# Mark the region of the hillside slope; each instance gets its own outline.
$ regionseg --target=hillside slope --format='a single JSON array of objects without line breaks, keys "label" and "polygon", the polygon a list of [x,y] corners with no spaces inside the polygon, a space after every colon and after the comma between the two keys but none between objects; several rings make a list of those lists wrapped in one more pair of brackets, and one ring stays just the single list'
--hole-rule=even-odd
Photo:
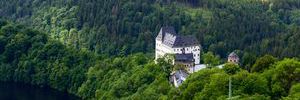
[{"label": "hillside slope", "polygon": [[66,91],[85,99],[102,99],[141,98],[145,95],[149,98],[157,99],[158,98],[165,98],[167,94],[173,87],[168,83],[167,72],[163,71],[160,66],[170,66],[168,65],[158,65],[154,64],[153,60],[143,54],[136,54],[125,57],[107,58],[100,56],[96,56],[92,53],[87,51],[79,51],[65,46],[56,40],[51,40],[48,36],[43,33],[37,32],[22,26],[1,21],[0,22],[0,81],[9,82],[18,82],[41,86],[47,86],[62,91]]},{"label": "hillside slope", "polygon": [[60,41],[64,44],[80,49],[85,49],[90,50],[98,54],[117,55],[124,55],[140,52],[153,52],[154,44],[154,38],[161,26],[173,26],[182,34],[193,34],[199,39],[205,51],[209,50],[214,52],[222,57],[226,57],[228,53],[234,50],[242,50],[241,57],[245,54],[256,55],[271,54],[280,58],[289,57],[300,56],[299,41],[300,36],[299,1],[295,0],[267,0],[267,2],[263,2],[259,0],[178,0],[170,2],[167,0],[129,0],[125,1],[115,0],[26,0],[9,0],[7,1],[0,1],[0,15],[6,18],[29,26],[33,28],[47,33],[53,38]]},{"label": "hillside slope", "polygon": [[80,51],[63,45],[56,40],[53,40],[43,33],[37,32],[22,26],[0,21],[0,81],[9,82],[9,81],[25,83],[42,86],[49,86],[55,89],[75,94],[84,99],[135,99],[139,100],[144,99],[148,100],[152,99],[174,99],[183,100],[194,99],[198,100],[205,99],[226,99],[228,94],[228,79],[232,76],[233,91],[233,95],[240,100],[258,99],[263,100],[276,100],[280,99],[293,100],[299,99],[300,77],[300,62],[298,58],[278,60],[271,56],[264,56],[256,61],[250,73],[236,65],[232,64],[225,65],[224,69],[213,68],[211,69],[208,68],[195,73],[188,77],[186,81],[178,88],[173,87],[169,82],[169,73],[175,69],[167,63],[160,60],[158,64],[154,64],[153,59],[147,55],[140,53],[127,56],[113,58],[109,57],[97,56],[90,52],[82,50]]}]

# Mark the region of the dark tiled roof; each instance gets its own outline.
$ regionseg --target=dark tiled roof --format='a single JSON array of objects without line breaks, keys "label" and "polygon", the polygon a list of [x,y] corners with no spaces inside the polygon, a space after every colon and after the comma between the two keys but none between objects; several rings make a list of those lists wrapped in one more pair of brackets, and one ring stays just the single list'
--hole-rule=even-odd
[{"label": "dark tiled roof", "polygon": [[179,47],[192,46],[199,45],[199,43],[197,39],[193,36],[189,35],[191,36],[181,36],[177,34],[174,28],[175,27],[162,27],[160,31],[160,32],[156,38],[157,39],[161,40],[163,43],[164,44],[171,47]]},{"label": "dark tiled roof", "polygon": [[237,54],[234,52],[233,52],[229,54],[228,58],[239,58]]},{"label": "dark tiled roof", "polygon": [[193,54],[191,53],[187,53],[189,54],[175,54],[175,61],[186,62],[194,62]]},{"label": "dark tiled roof", "polygon": [[197,40],[194,36],[188,35],[190,36],[181,36],[177,37],[175,42],[173,46],[173,47],[177,47],[192,46],[199,45],[198,41]]},{"label": "dark tiled roof", "polygon": [[175,76],[177,80],[181,78],[179,77],[187,78],[188,76],[187,72],[183,70],[179,70],[177,71],[174,73],[172,74],[175,75]]},{"label": "dark tiled roof", "polygon": [[[178,83],[176,84],[180,85],[184,82],[182,81],[185,81],[189,74],[185,71],[183,70],[179,70],[171,73],[170,81],[173,83]],[[174,77],[176,80],[175,82],[173,79]]]},{"label": "dark tiled roof", "polygon": [[168,26],[167,27],[163,27],[161,28],[163,33],[177,34],[174,27]]},{"label": "dark tiled roof", "polygon": [[161,40],[162,42],[163,40],[164,39],[166,34],[170,34],[175,35],[177,34],[174,28],[175,27],[162,27],[157,37],[156,38]]}]

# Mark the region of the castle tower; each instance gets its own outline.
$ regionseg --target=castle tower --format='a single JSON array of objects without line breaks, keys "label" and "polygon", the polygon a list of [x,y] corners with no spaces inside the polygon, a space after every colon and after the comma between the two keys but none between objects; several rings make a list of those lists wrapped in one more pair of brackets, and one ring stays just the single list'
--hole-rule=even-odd
[{"label": "castle tower", "polygon": [[239,64],[239,58],[237,54],[233,52],[229,54],[228,58],[228,62],[231,63]]}]

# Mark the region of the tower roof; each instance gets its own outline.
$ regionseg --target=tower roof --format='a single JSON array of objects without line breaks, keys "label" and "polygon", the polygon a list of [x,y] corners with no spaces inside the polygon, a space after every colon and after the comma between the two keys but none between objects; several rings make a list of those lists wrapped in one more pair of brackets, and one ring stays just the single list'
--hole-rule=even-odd
[{"label": "tower roof", "polygon": [[162,33],[176,34],[177,34],[174,27],[170,26],[165,26],[167,27],[162,27],[161,29]]},{"label": "tower roof", "polygon": [[174,27],[166,26],[167,27],[163,27],[161,28],[159,33],[157,37],[155,38],[160,40],[163,41],[164,39],[166,34],[171,34],[176,35],[177,34]]},{"label": "tower roof", "polygon": [[239,58],[239,56],[234,52],[233,52],[229,54],[228,58]]},{"label": "tower roof", "polygon": [[175,27],[162,27],[157,37],[155,38],[158,40],[162,41],[162,43],[170,47],[179,47],[192,46],[199,45],[199,43],[197,39],[196,38],[196,37],[190,35],[188,36],[181,36],[177,34],[174,28]]}]

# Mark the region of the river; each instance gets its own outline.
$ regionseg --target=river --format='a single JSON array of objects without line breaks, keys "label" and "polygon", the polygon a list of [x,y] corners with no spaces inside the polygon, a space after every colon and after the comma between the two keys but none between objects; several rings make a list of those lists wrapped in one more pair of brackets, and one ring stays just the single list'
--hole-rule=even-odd
[{"label": "river", "polygon": [[73,95],[71,95],[67,93],[58,91],[53,89],[47,88],[41,88],[41,87],[24,84],[16,83],[0,82],[0,100],[80,100],[79,98]]}]

